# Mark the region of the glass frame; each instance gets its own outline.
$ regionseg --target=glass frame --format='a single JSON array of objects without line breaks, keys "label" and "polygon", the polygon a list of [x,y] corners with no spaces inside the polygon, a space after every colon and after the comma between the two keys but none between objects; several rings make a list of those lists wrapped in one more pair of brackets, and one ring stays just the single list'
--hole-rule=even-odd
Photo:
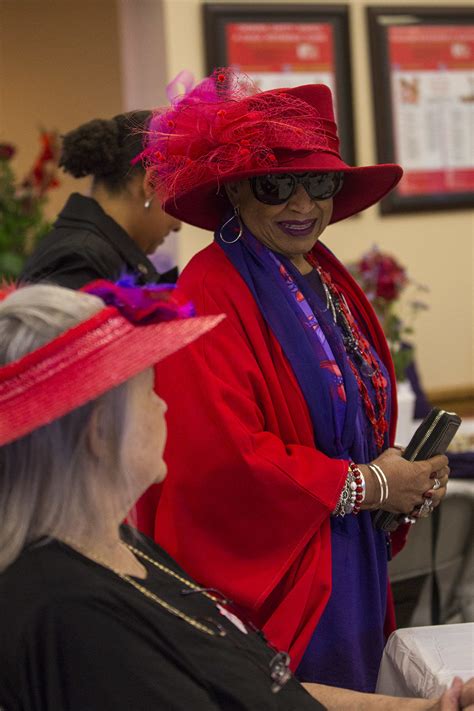
[{"label": "glass frame", "polygon": [[[467,6],[455,7],[372,6],[366,8],[366,14],[370,45],[373,104],[377,154],[377,160],[381,163],[398,162],[395,146],[395,122],[392,103],[392,73],[389,59],[388,28],[405,25],[439,25],[440,27],[452,25],[463,25],[472,26],[474,22],[474,10]],[[467,208],[474,206],[474,195],[472,190],[424,192],[417,194],[403,194],[396,188],[380,202],[380,210],[382,214]],[[448,173],[449,165],[439,171]]]}]

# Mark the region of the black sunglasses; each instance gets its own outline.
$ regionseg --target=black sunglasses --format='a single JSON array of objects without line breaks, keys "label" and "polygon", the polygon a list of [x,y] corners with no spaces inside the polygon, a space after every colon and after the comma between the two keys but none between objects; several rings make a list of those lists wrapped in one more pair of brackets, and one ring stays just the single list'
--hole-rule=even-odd
[{"label": "black sunglasses", "polygon": [[309,172],[302,174],[269,174],[257,176],[250,178],[251,189],[256,199],[265,204],[272,205],[282,204],[290,199],[299,184],[303,185],[309,197],[313,200],[324,200],[334,197],[343,186],[343,172],[329,172],[325,173]]}]

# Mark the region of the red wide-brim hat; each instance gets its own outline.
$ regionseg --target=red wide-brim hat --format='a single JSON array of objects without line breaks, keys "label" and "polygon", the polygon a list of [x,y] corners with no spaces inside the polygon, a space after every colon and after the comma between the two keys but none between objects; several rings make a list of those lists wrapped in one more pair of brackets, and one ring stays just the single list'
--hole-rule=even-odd
[{"label": "red wide-brim hat", "polygon": [[[82,322],[41,347],[19,359],[0,368],[0,446],[24,436],[40,427],[48,424],[103,394],[184,347],[214,327],[223,319],[224,315],[193,317],[188,305],[176,298],[169,287],[166,291],[161,287],[153,299],[154,305],[147,303],[146,295],[137,305],[137,299],[129,299],[127,293],[104,281],[98,281],[83,289],[101,296],[106,302],[118,304],[106,306],[92,317]],[[118,298],[106,298],[114,291]]]},{"label": "red wide-brim hat", "polygon": [[167,109],[155,114],[150,124],[144,156],[146,166],[167,213],[198,227],[214,230],[220,226],[231,206],[222,186],[226,183],[269,173],[295,173],[340,171],[344,173],[343,187],[334,198],[332,223],[353,215],[376,203],[395,187],[402,175],[402,168],[394,163],[357,167],[350,166],[341,159],[330,88],[321,84],[259,92],[249,80],[228,70],[219,70]]}]

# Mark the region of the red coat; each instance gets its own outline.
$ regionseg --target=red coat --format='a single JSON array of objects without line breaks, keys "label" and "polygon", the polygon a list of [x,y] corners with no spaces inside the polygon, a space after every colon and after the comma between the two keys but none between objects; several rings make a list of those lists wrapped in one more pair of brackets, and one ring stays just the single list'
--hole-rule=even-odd
[{"label": "red coat", "polygon": [[[347,462],[329,458],[315,448],[312,425],[308,409],[292,370],[280,346],[264,320],[246,284],[216,243],[196,255],[182,274],[179,284],[194,302],[199,314],[226,313],[228,318],[213,331],[156,366],[156,389],[168,404],[169,435],[165,455],[169,471],[156,509],[156,489],[148,493],[139,505],[139,527],[151,535],[197,580],[222,592],[243,607],[245,612],[278,648],[288,650],[295,669],[326,604],[331,588],[331,550],[330,515],[337,503],[347,472]],[[324,247],[316,246],[316,257],[342,290],[393,378],[393,369],[386,341],[370,304],[342,265]]]}]

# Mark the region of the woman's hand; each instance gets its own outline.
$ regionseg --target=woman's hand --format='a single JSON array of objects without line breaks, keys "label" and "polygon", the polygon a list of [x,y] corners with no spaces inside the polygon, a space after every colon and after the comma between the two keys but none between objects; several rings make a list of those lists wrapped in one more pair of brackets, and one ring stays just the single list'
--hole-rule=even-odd
[{"label": "woman's hand", "polygon": [[461,690],[460,701],[460,707],[469,711],[474,711],[474,677],[465,682]]},{"label": "woman's hand", "polygon": [[[431,499],[434,507],[438,506],[445,494],[449,475],[448,458],[444,455],[438,455],[427,460],[412,462],[403,459],[400,450],[393,448],[388,448],[373,463],[378,465],[383,471],[387,479],[389,496],[387,500],[380,507],[380,487],[376,477],[367,465],[359,465],[366,482],[366,497],[362,509],[381,509],[395,513],[410,514],[416,507],[421,505],[427,498]],[[434,488],[439,482],[439,487]]]},{"label": "woman's hand", "polygon": [[442,696],[428,711],[457,711],[460,709],[467,711],[474,711],[474,678],[472,678],[464,684],[459,677],[455,677],[450,687]]},{"label": "woman's hand", "polygon": [[466,711],[474,711],[474,678],[464,684],[460,678],[455,677],[450,688],[438,699],[404,698],[381,695],[376,693],[362,693],[318,684],[308,683],[303,684],[310,695],[321,703],[330,711],[381,711],[458,711],[462,709]]}]

